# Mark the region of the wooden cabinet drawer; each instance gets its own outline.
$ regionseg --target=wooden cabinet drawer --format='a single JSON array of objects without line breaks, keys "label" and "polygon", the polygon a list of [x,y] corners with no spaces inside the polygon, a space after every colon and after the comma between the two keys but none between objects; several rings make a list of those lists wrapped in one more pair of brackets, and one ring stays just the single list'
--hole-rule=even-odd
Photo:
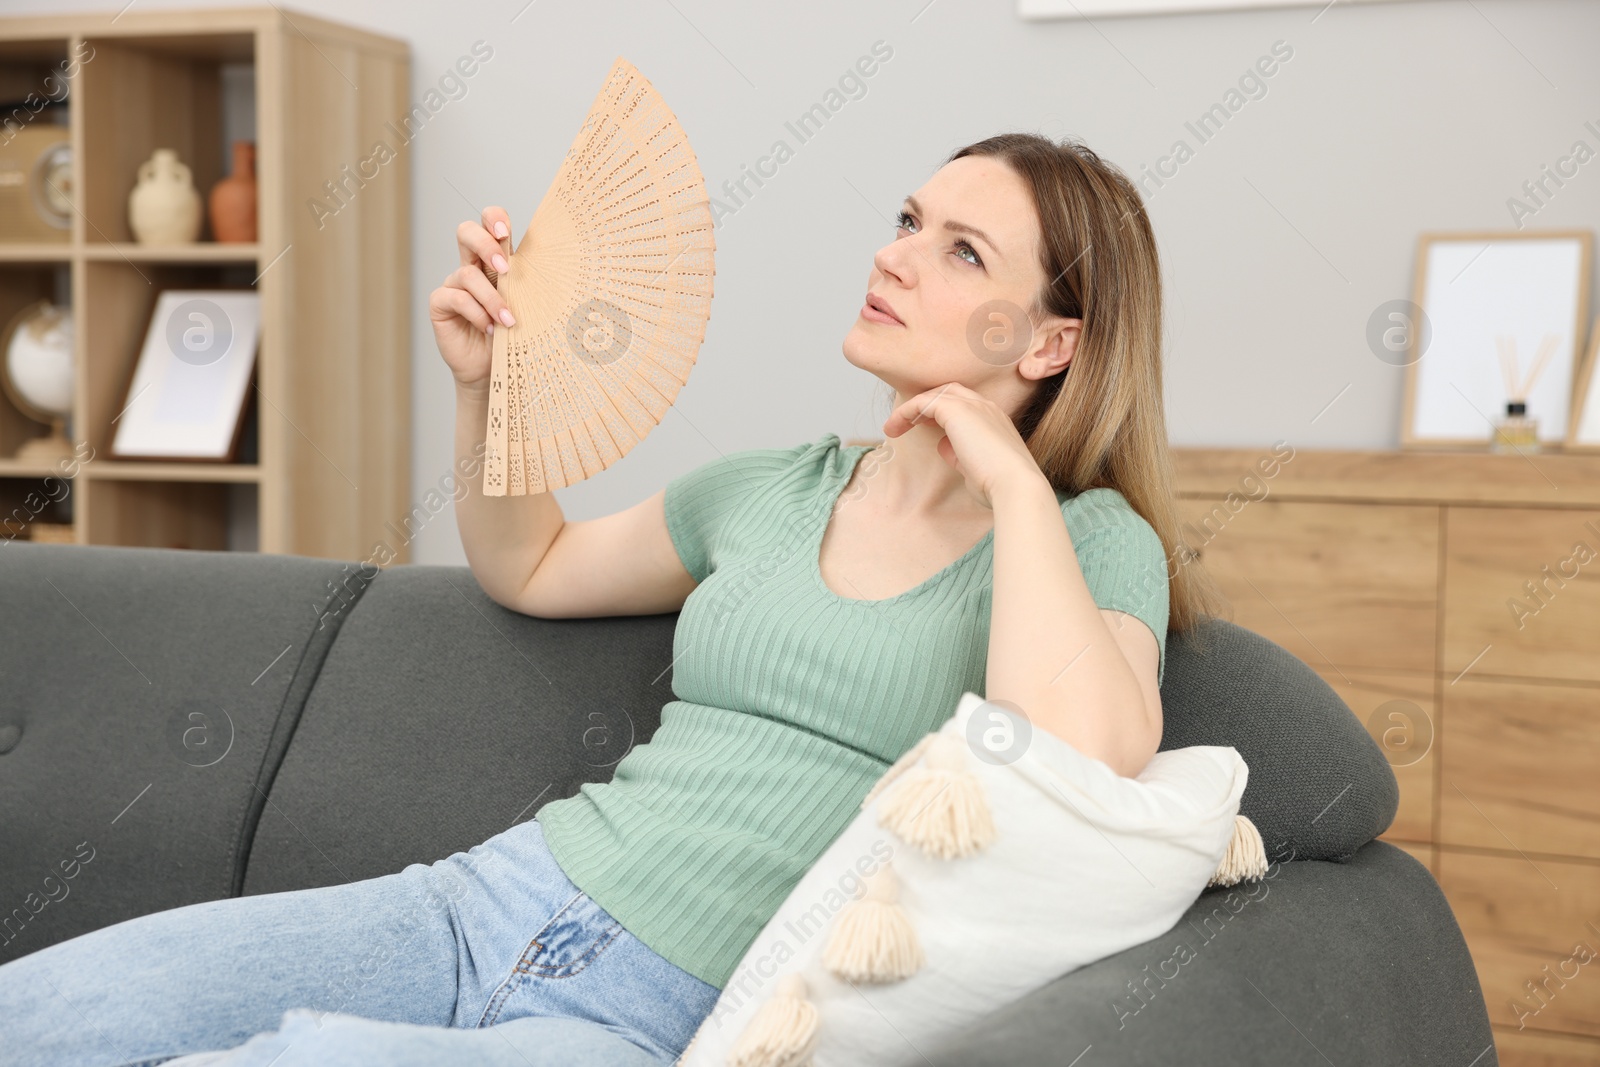
[{"label": "wooden cabinet drawer", "polygon": [[1444,666],[1452,677],[1468,667],[1480,673],[1600,682],[1600,511],[1452,506],[1446,509]]},{"label": "wooden cabinet drawer", "polygon": [[1495,1027],[1496,1049],[1500,1067],[1597,1067],[1600,1063],[1600,1039],[1543,1033],[1528,1029],[1520,1031]]},{"label": "wooden cabinet drawer", "polygon": [[1490,1020],[1496,1028],[1554,1031],[1600,1037],[1600,954],[1600,923],[1600,866],[1585,862],[1481,855],[1441,847],[1438,857],[1439,882],[1469,946],[1482,987]]},{"label": "wooden cabinet drawer", "polygon": [[[1438,719],[1434,709],[1434,676],[1430,674],[1369,674],[1323,666],[1317,671],[1367,728],[1389,760],[1399,786],[1400,798],[1394,822],[1380,837],[1395,844],[1432,841],[1436,770],[1438,763]],[[1424,861],[1432,871],[1431,854]]]},{"label": "wooden cabinet drawer", "polygon": [[1476,680],[1470,675],[1443,687],[1440,811],[1440,843],[1600,858],[1600,688]]},{"label": "wooden cabinet drawer", "polygon": [[1195,550],[1233,606],[1233,622],[1275,641],[1310,665],[1424,671],[1434,671],[1439,510],[1432,506],[1257,500],[1231,511],[1222,499],[1179,498],[1181,536]]}]

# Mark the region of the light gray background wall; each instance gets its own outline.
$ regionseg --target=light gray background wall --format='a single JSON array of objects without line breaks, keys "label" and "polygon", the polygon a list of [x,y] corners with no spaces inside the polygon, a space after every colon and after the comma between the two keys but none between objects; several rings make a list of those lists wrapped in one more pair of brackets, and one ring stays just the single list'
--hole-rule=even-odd
[{"label": "light gray background wall", "polygon": [[[663,423],[619,465],[556,495],[569,519],[592,518],[636,503],[679,473],[734,449],[795,444],[826,432],[876,438],[887,411],[880,382],[847,364],[838,348],[860,305],[876,248],[893,237],[893,213],[953,147],[1010,128],[1080,138],[1136,178],[1183,138],[1197,151],[1163,187],[1145,187],[1167,277],[1166,399],[1171,439],[1180,445],[1388,448],[1397,446],[1403,370],[1375,359],[1365,339],[1368,316],[1384,301],[1409,295],[1418,232],[1515,228],[1507,201],[1582,140],[1600,150],[1586,120],[1600,125],[1600,5],[1582,0],[1441,0],[1081,21],[1022,22],[1011,0],[830,0],[758,5],[722,0],[517,0],[406,4],[369,0],[295,0],[297,9],[393,34],[411,42],[415,100],[481,38],[495,54],[413,142],[414,496],[418,501],[451,470],[453,391],[427,322],[426,297],[455,263],[454,226],[491,202],[508,206],[519,237],[617,54],[627,57],[658,87],[687,130],[713,191],[784,138],[796,155],[716,232],[718,270],[711,319],[693,376]],[[813,140],[801,145],[783,125],[817,102],[881,38],[894,54]],[[1212,140],[1202,145],[1184,126],[1213,104],[1278,40],[1294,53]],[[1585,164],[1525,225],[1592,228],[1600,211],[1600,160]],[[452,515],[445,512],[423,527],[412,547],[417,562],[464,563]],[[59,11],[62,0],[0,0],[4,13]],[[77,8],[119,10],[127,0],[109,0]]]}]

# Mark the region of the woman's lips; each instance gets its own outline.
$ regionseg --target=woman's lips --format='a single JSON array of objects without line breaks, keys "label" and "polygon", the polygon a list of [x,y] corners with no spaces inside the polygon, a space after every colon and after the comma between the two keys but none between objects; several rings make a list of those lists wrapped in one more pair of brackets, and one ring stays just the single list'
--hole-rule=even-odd
[{"label": "woman's lips", "polygon": [[860,315],[867,320],[884,324],[905,326],[903,322],[898,319],[867,302],[863,304]]}]

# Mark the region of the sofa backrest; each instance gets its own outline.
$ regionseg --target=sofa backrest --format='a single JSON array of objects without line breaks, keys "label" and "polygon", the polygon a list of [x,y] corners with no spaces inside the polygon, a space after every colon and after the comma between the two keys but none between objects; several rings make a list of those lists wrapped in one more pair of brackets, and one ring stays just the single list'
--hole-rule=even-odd
[{"label": "sofa backrest", "polygon": [[1387,757],[1351,709],[1311,667],[1269,639],[1220,618],[1208,618],[1194,633],[1169,635],[1162,691],[1165,724],[1161,750],[1197,745],[1230,745],[1239,751],[1250,772],[1240,809],[1260,830],[1269,860],[1345,860],[1392,824],[1399,802],[1399,786]]},{"label": "sofa backrest", "polygon": [[[468,849],[590,781],[607,781],[627,749],[653,735],[670,692],[674,615],[545,621],[510,611],[489,600],[465,567],[404,566],[387,569],[370,586],[345,622],[306,704],[253,843],[245,891],[264,892],[373,876]],[[1306,665],[1279,645],[1222,619],[1209,619],[1200,635],[1174,635],[1167,646],[1163,750],[1197,744],[1233,745],[1251,769],[1241,809],[1259,827],[1270,859],[1344,859],[1389,826],[1398,804],[1398,784],[1380,749],[1343,701]]]},{"label": "sofa backrest", "polygon": [[545,621],[505,609],[486,597],[466,567],[411,565],[386,568],[359,597],[316,680],[254,839],[245,888],[251,894],[377,876],[466,850],[534,814],[546,802],[575,794],[584,781],[607,781],[631,745],[649,740],[658,725],[661,707],[672,699],[670,663],[675,615]]}]

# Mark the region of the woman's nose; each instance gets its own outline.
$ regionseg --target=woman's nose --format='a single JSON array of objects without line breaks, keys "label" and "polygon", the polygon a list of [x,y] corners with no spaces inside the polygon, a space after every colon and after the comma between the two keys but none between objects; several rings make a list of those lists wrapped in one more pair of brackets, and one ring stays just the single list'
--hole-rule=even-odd
[{"label": "woman's nose", "polygon": [[893,277],[901,286],[907,286],[914,281],[915,269],[910,260],[915,257],[915,252],[907,246],[909,239],[902,238],[890,242],[878,250],[874,257],[874,262],[877,269],[884,277]]}]

